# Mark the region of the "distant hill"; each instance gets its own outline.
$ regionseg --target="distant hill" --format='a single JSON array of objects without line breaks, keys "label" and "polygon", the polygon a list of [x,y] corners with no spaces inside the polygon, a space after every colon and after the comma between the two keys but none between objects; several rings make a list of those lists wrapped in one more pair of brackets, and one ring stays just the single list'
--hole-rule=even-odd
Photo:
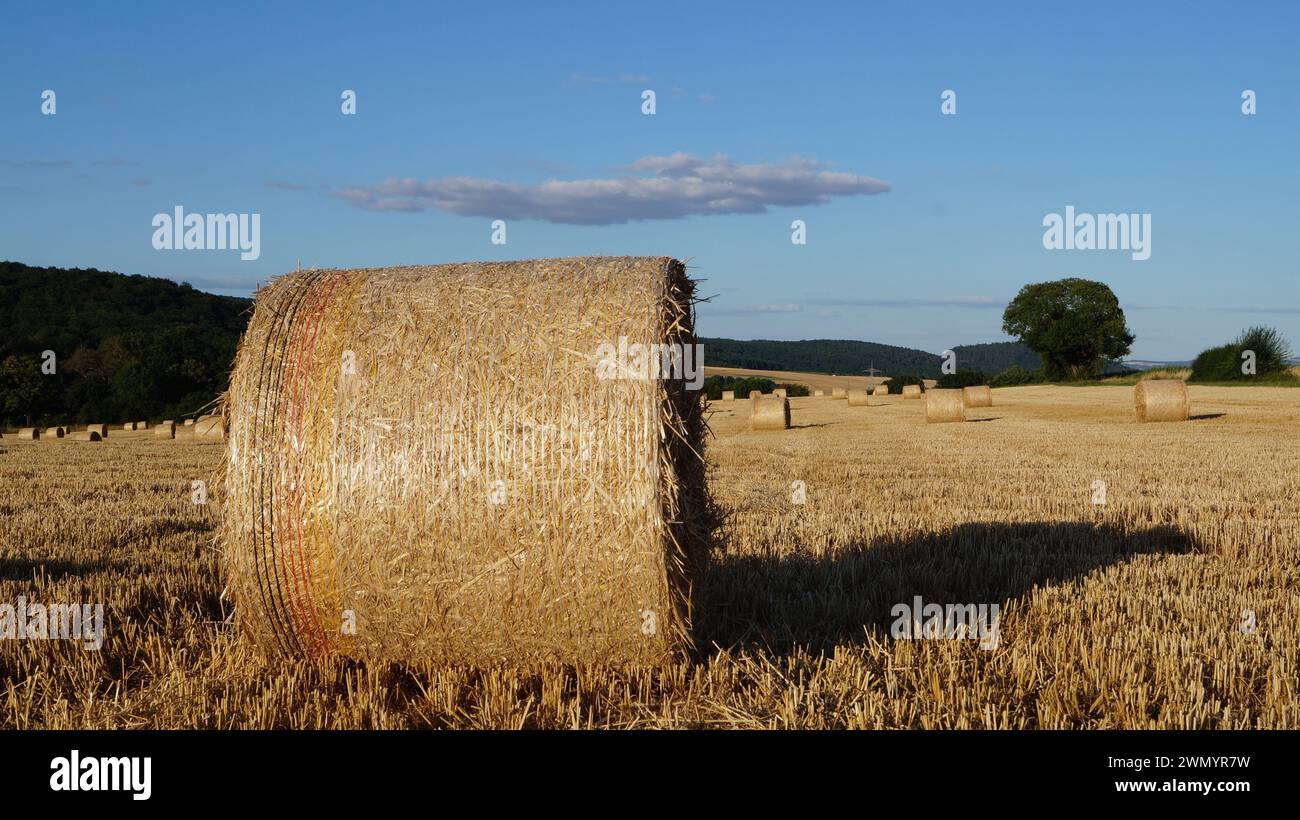
[{"label": "distant hill", "polygon": [[[706,363],[712,367],[721,367],[861,375],[871,365],[887,374],[913,374],[936,379],[940,374],[941,356],[917,349],[851,340],[815,340],[793,341],[755,340],[749,341],[715,338],[702,338]],[[1039,357],[1017,341],[956,346],[958,368],[994,374],[1014,365],[1034,370],[1040,366]]]},{"label": "distant hill", "polygon": [[[38,268],[12,262],[0,263],[0,426],[54,423],[112,422],[180,417],[201,408],[226,388],[228,374],[251,300],[209,294],[168,280],[87,269]],[[42,373],[43,351],[54,351],[55,374]]]}]

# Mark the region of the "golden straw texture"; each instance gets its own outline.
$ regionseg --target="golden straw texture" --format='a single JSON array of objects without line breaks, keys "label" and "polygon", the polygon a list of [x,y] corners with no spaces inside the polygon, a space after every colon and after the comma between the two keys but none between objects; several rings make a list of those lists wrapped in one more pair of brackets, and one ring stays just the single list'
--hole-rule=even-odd
[{"label": "golden straw texture", "polygon": [[1189,404],[1186,384],[1180,379],[1152,379],[1139,381],[1134,390],[1135,411],[1139,422],[1187,421],[1189,417]]},{"label": "golden straw texture", "polygon": [[991,407],[993,404],[990,387],[986,385],[970,386],[962,389],[963,399],[967,407]]},{"label": "golden straw texture", "polygon": [[965,404],[963,398],[963,391],[956,389],[932,389],[925,392],[925,409],[927,422],[932,423],[965,421]]},{"label": "golden straw texture", "polygon": [[790,410],[788,398],[772,395],[758,397],[752,402],[751,419],[751,430],[781,430],[790,428]]},{"label": "golden straw texture", "polygon": [[599,364],[603,345],[694,344],[694,284],[679,261],[662,258],[586,258],[356,270],[303,271],[278,278],[258,293],[253,317],[239,349],[226,402],[229,424],[224,512],[219,539],[239,622],[262,644],[299,657],[340,653],[363,658],[469,663],[579,661],[654,663],[680,657],[690,649],[691,577],[704,556],[710,511],[704,483],[702,395],[677,378],[648,378],[631,363],[612,377]]}]

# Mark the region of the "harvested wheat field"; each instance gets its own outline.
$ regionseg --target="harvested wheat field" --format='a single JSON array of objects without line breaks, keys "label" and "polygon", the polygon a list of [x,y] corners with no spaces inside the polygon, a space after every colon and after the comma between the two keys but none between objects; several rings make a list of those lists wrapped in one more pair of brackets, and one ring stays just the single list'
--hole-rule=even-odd
[{"label": "harvested wheat field", "polygon": [[[1,723],[8,727],[494,727],[1239,728],[1300,726],[1300,390],[1190,387],[1190,421],[1142,424],[1135,419],[1132,388],[1025,387],[994,390],[994,407],[968,409],[966,424],[926,424],[923,403],[892,396],[869,408],[792,397],[793,429],[750,431],[749,403],[710,404],[709,484],[721,514],[712,564],[696,577],[696,660],[647,666],[562,665],[467,667],[418,662],[407,665],[270,659],[233,627],[213,544],[221,489],[209,480],[207,504],[195,504],[195,481],[217,474],[225,445],[195,439],[157,440],[150,432],[114,434],[97,446],[15,441],[0,453],[0,555],[4,600],[104,603],[106,632],[102,651],[87,651],[67,641],[0,641]],[[1001,605],[996,647],[965,639],[908,640],[891,637],[892,606],[918,596],[929,602]],[[794,482],[804,482],[803,504],[794,503]]]}]

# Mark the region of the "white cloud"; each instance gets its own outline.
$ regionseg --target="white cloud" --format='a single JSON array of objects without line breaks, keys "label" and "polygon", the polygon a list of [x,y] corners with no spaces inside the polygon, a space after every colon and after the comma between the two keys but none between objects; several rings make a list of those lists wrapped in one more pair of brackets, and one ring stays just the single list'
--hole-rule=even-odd
[{"label": "white cloud", "polygon": [[437,210],[461,215],[585,225],[620,224],[640,220],[675,219],[694,215],[764,213],[771,207],[809,206],[828,203],[834,197],[869,195],[890,191],[890,184],[874,178],[830,170],[825,164],[796,156],[782,163],[737,164],[721,154],[706,160],[682,152],[667,156],[646,156],[621,169],[628,175],[606,178],[524,184],[469,177],[451,177],[424,181],[392,178],[375,185],[347,187],[333,193],[357,207],[369,210],[415,212]]}]

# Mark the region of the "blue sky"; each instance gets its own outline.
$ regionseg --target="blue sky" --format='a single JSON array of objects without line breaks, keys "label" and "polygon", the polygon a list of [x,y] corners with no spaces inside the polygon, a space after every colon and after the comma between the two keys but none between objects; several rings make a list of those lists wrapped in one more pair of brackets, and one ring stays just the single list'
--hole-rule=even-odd
[{"label": "blue sky", "polygon": [[[256,282],[303,265],[350,267],[595,254],[672,255],[688,259],[713,302],[700,308],[700,333],[741,338],[854,338],[939,351],[956,344],[1001,340],[1001,308],[1025,284],[1073,275],[1103,280],[1117,292],[1137,336],[1133,358],[1184,359],[1254,323],[1276,325],[1300,348],[1300,264],[1294,242],[1300,178],[1300,8],[1293,3],[1227,4],[1022,4],[830,5],[826,4],[585,4],[336,4],[194,7],[174,3],[8,8],[0,37],[0,257],[32,264],[89,267],[174,278],[214,292],[248,295]],[[1050,251],[1043,248],[1043,217],[1071,205],[1081,212],[1150,213],[1151,259],[1136,262],[1124,251]],[[235,251],[155,251],[151,219],[179,205],[189,212],[260,213],[261,255],[244,262]],[[490,243],[494,211],[507,220],[507,244]],[[342,90],[357,91],[357,115],[340,113]],[[1256,91],[1258,114],[1241,114],[1242,90]],[[944,89],[957,92],[956,116],[939,111]],[[57,114],[41,115],[44,89],[57,92]],[[807,224],[807,245],[789,241],[795,218]],[[641,114],[644,89],[656,92],[656,114]]]}]

